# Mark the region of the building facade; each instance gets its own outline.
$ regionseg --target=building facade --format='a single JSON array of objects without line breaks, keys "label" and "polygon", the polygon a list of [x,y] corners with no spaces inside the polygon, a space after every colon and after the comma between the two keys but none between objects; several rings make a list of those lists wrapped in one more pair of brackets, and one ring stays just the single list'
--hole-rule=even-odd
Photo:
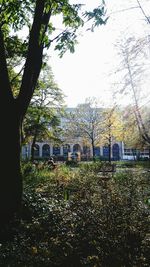
[{"label": "building facade", "polygon": [[[92,147],[88,146],[84,146],[82,142],[67,143],[62,145],[55,145],[46,141],[44,142],[37,142],[35,148],[34,152],[34,156],[36,159],[49,158],[50,156],[54,157],[59,160],[65,160],[68,158],[68,154],[69,152],[73,153],[80,152],[81,160],[88,160],[92,158]],[[125,147],[123,142],[115,142],[112,144],[111,151],[111,156],[112,160],[134,160],[138,158],[138,157],[143,158],[149,158],[149,150],[145,149],[141,151],[135,149],[127,148]],[[96,158],[107,160],[109,156],[109,148],[106,146],[96,146],[95,149],[95,154]],[[30,159],[31,155],[31,144],[28,144],[22,147],[22,158],[25,159]]]},{"label": "building facade", "polygon": [[[34,154],[34,158],[40,159],[49,158],[50,156],[54,157],[59,160],[63,160],[67,159],[68,155],[69,152],[74,153],[79,152],[81,160],[88,160],[92,158],[93,156],[93,151],[92,146],[88,145],[85,145],[82,138],[78,136],[78,137],[75,138],[70,140],[64,141],[62,145],[58,145],[54,144],[48,140],[43,142],[37,142],[35,146]],[[111,159],[114,160],[133,160],[139,158],[137,157],[144,158],[149,158],[150,152],[147,148],[142,151],[125,147],[124,143],[121,141],[117,141],[113,138],[112,137],[111,146]],[[107,160],[109,157],[109,147],[107,146],[96,146],[94,149],[94,153],[96,158]],[[22,147],[22,158],[25,159],[30,159],[31,155],[31,143],[28,144]],[[61,128],[65,128],[65,126],[67,123],[67,116],[61,119]],[[74,108],[68,108],[66,113],[71,114],[74,110]]]}]

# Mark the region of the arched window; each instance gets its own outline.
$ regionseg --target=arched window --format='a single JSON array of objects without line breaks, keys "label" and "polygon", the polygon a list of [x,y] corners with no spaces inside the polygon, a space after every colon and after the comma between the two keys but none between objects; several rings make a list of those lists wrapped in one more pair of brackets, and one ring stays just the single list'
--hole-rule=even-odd
[{"label": "arched window", "polygon": [[68,153],[69,151],[70,153],[70,145],[69,144],[65,144],[64,146],[63,144],[63,155],[67,155]]},{"label": "arched window", "polygon": [[48,144],[44,144],[42,148],[42,157],[49,157],[50,155],[50,146]]},{"label": "arched window", "polygon": [[118,144],[114,144],[112,148],[113,159],[115,160],[119,160],[120,158],[119,149],[119,145]]},{"label": "arched window", "polygon": [[109,147],[108,146],[104,146],[103,149],[103,157],[107,159],[109,158]]},{"label": "arched window", "polygon": [[90,155],[90,147],[86,146],[83,146],[83,154],[86,155]]},{"label": "arched window", "polygon": [[81,148],[79,144],[75,144],[73,147],[73,152],[81,152]]},{"label": "arched window", "polygon": [[60,155],[60,147],[58,146],[53,146],[53,154],[56,155]]},{"label": "arched window", "polygon": [[35,144],[34,149],[34,157],[39,157],[39,152],[40,148],[39,150],[39,145],[37,144]]},{"label": "arched window", "polygon": [[100,156],[100,147],[94,147],[94,152],[95,156]]}]

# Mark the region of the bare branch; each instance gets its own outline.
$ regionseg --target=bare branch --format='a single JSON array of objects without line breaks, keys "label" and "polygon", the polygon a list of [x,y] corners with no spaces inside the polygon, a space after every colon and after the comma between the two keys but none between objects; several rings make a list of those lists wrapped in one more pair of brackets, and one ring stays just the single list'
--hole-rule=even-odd
[{"label": "bare branch", "polygon": [[141,11],[145,17],[148,23],[150,24],[150,20],[148,16],[146,14],[139,0],[137,0],[138,5],[141,10]]},{"label": "bare branch", "polygon": [[138,6],[134,6],[136,7],[132,7],[124,9],[119,10],[112,12],[109,14],[107,15],[109,16],[113,14],[119,13],[127,11],[134,9],[136,9],[140,7]]}]

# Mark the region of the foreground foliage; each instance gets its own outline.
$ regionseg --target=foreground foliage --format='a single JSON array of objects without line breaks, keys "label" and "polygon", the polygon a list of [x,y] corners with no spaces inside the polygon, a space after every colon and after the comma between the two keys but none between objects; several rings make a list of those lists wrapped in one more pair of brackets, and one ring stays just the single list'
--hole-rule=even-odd
[{"label": "foreground foliage", "polygon": [[40,170],[29,164],[22,168],[24,175],[24,192],[23,207],[21,223],[12,222],[11,227],[6,227],[6,231],[1,233],[0,256],[0,266],[19,266],[23,267],[28,266],[59,266],[78,267],[82,266],[95,267],[132,267],[149,266],[150,258],[149,250],[150,248],[150,233],[149,228],[150,218],[149,201],[150,197],[149,192],[149,173],[141,169],[137,171],[125,170],[109,177],[103,176],[98,171],[98,163],[85,164],[76,168],[70,168],[64,165],[59,167],[55,170],[51,171],[46,168]]}]

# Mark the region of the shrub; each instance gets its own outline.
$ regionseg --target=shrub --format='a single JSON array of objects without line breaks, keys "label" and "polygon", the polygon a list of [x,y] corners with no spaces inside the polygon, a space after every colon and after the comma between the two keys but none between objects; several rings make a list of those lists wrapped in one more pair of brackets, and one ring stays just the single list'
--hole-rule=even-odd
[{"label": "shrub", "polygon": [[[61,166],[56,171],[47,173],[43,169],[38,177],[39,183],[25,183],[25,191],[23,201],[22,219],[20,225],[16,226],[12,223],[12,232],[11,239],[1,242],[0,251],[0,266],[19,266],[26,267],[41,266],[45,267],[49,266],[83,267],[81,266],[95,267],[148,267],[150,258],[149,253],[150,244],[149,231],[149,206],[145,201],[145,188],[147,191],[148,186],[145,182],[145,178],[139,174],[133,174],[132,172],[116,173],[113,179],[107,181],[100,178],[97,174],[97,165],[93,162],[89,165],[85,165],[75,169],[71,169],[65,166]],[[63,179],[62,187],[55,181]],[[64,197],[64,194],[68,189],[69,197]],[[45,177],[42,181],[41,177]]]},{"label": "shrub", "polygon": [[66,166],[75,167],[79,166],[78,165],[78,162],[75,160],[66,160]]}]

